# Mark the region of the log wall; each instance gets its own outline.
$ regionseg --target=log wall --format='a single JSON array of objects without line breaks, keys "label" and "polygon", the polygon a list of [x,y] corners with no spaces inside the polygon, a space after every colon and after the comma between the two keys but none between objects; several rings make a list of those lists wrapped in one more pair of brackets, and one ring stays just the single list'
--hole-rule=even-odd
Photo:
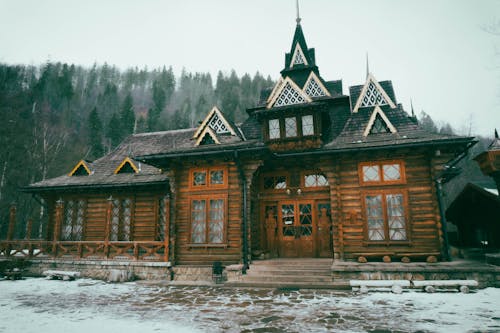
[{"label": "log wall", "polygon": [[[167,194],[155,192],[138,192],[134,193],[120,192],[119,193],[97,194],[70,194],[57,197],[65,202],[69,200],[82,200],[86,201],[83,229],[83,241],[103,241],[106,237],[106,232],[107,214],[109,203],[108,199],[111,195],[116,198],[127,198],[131,199],[131,229],[130,240],[139,241],[152,241],[157,240],[158,234],[159,200]],[[54,235],[56,197],[48,196],[44,198],[48,203],[49,218],[46,239],[52,240]],[[63,221],[64,219],[64,209],[63,211]]]},{"label": "log wall", "polygon": [[[242,190],[240,178],[236,163],[216,160],[210,163],[202,164],[199,163],[195,164],[185,163],[181,167],[177,168],[175,173],[176,177],[175,232],[176,236],[175,249],[175,263],[178,265],[211,265],[215,261],[221,261],[224,265],[241,262],[242,256]],[[191,205],[191,200],[199,196],[216,197],[223,196],[227,197],[226,203],[225,240],[224,244],[191,244],[191,213],[190,209]],[[228,176],[227,179],[228,183],[227,188],[197,190],[190,186],[190,171],[194,168],[201,169],[215,167],[227,167]]]}]

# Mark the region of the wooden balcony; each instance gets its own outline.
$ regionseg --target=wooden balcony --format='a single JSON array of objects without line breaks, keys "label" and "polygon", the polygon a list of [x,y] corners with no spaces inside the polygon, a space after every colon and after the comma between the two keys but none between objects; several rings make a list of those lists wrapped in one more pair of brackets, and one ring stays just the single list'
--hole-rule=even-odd
[{"label": "wooden balcony", "polygon": [[0,258],[33,259],[58,259],[56,258],[75,260],[99,260],[140,261],[153,261],[168,262],[168,247],[163,241],[56,241],[34,240],[0,240]]}]

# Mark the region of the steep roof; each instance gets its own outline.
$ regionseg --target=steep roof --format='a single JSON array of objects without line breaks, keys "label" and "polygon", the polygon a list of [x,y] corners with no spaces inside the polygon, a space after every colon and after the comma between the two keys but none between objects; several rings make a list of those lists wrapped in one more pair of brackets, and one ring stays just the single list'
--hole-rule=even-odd
[{"label": "steep roof", "polygon": [[[105,188],[114,188],[136,186],[145,186],[168,182],[166,175],[161,173],[160,169],[133,159],[131,157],[134,151],[143,150],[151,142],[146,142],[139,137],[134,136],[130,136],[115,149],[110,153],[92,162],[87,162],[88,168],[93,171],[88,175],[79,175],[67,174],[54,178],[45,180],[31,184],[23,190],[30,192],[58,190],[63,188],[67,190]],[[116,172],[126,162],[131,162],[137,168],[137,172],[129,173]],[[150,151],[154,151],[155,147],[150,147]]]},{"label": "steep roof", "polygon": [[[401,105],[397,105],[395,109],[385,104],[385,106],[368,107],[362,108],[356,113],[351,114],[340,134],[330,142],[323,147],[328,150],[343,149],[353,149],[374,148],[386,146],[409,145],[429,143],[449,143],[457,141],[469,141],[473,139],[452,135],[447,135],[431,133],[424,130],[404,111]],[[390,131],[384,133],[370,134],[366,135],[366,130],[376,108],[380,108],[390,123],[396,130],[394,133]]]}]

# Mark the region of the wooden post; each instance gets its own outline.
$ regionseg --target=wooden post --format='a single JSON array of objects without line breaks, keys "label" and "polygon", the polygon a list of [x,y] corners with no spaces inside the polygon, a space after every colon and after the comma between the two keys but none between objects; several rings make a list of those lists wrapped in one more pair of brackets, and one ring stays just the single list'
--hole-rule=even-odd
[{"label": "wooden post", "polygon": [[15,203],[12,203],[10,208],[9,215],[9,224],[7,236],[7,240],[9,241],[13,239],[15,229],[16,219],[16,212],[17,208]]},{"label": "wooden post", "polygon": [[28,219],[26,227],[26,232],[25,239],[29,241],[31,239],[32,227],[33,221],[30,217],[30,219]]},{"label": "wooden post", "polygon": [[169,261],[169,252],[170,224],[170,197],[168,196],[165,198],[161,200],[165,200],[165,205],[164,203],[165,210],[164,214],[165,218],[165,222],[164,239],[164,261],[167,262]]},{"label": "wooden post", "polygon": [[60,236],[62,221],[63,215],[64,203],[62,199],[60,199],[56,202],[55,217],[55,222],[53,240],[52,254],[55,258],[57,255],[57,247]]},{"label": "wooden post", "polygon": [[109,256],[109,246],[111,227],[112,216],[113,202],[113,197],[111,196],[106,200],[108,201],[106,215],[106,220],[104,246],[104,254],[107,259]]}]

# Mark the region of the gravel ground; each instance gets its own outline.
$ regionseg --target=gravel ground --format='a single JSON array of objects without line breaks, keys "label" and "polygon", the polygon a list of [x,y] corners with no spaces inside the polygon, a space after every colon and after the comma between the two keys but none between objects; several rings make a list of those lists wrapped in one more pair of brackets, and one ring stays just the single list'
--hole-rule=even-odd
[{"label": "gravel ground", "polygon": [[397,295],[386,292],[372,292],[368,294],[325,290],[302,290],[250,289],[199,287],[163,287],[147,286],[136,283],[110,284],[98,281],[84,279],[68,282],[32,278],[20,281],[0,281],[0,332],[121,332],[313,332],[329,332],[333,331],[356,332],[500,332],[500,289],[490,288],[467,294],[452,292],[429,294],[413,291]]}]

